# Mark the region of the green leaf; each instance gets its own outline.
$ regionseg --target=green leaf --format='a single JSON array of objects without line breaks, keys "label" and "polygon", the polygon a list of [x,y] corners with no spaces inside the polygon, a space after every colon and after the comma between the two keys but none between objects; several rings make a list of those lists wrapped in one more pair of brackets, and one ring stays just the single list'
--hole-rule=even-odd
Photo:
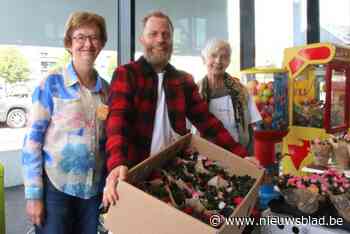
[{"label": "green leaf", "polygon": [[24,56],[17,47],[0,46],[0,77],[4,79],[5,79],[5,81],[9,83],[13,83],[21,81],[25,81],[29,79],[30,70],[29,67],[27,59]]}]

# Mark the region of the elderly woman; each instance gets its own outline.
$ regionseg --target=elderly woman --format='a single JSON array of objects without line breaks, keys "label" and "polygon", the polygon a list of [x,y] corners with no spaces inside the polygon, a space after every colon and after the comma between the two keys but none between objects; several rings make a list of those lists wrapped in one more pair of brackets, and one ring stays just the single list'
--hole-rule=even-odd
[{"label": "elderly woman", "polygon": [[207,74],[198,84],[201,96],[208,102],[210,111],[222,122],[224,126],[230,133],[235,140],[244,146],[248,148],[248,152],[253,150],[248,146],[250,142],[250,126],[261,119],[261,117],[252,98],[248,93],[247,89],[240,83],[239,79],[231,76],[225,72],[230,63],[231,53],[231,48],[228,42],[221,40],[210,40],[202,51],[202,58],[207,70]]},{"label": "elderly woman", "polygon": [[104,144],[105,138],[104,123],[108,110],[106,104],[108,93],[108,84],[101,78],[93,67],[95,60],[107,41],[106,25],[103,17],[89,12],[75,12],[68,18],[64,39],[65,48],[69,51],[72,57],[71,63],[64,69],[54,72],[46,77],[35,90],[33,94],[29,129],[25,139],[22,156],[25,189],[26,211],[30,220],[35,226],[36,233],[59,234],[71,233],[80,234],[97,234],[98,214],[98,207],[101,202],[105,177],[105,163]]}]

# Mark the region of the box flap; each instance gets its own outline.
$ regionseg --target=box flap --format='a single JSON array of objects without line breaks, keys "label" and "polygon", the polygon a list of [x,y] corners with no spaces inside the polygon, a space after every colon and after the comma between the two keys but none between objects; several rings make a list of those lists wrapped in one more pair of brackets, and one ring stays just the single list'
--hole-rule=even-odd
[{"label": "box flap", "polygon": [[120,181],[118,187],[118,194],[120,195],[120,199],[115,206],[111,206],[107,214],[105,223],[108,230],[109,230],[114,234],[147,234],[194,234],[198,233],[205,234],[213,233],[217,230],[203,223],[159,200],[130,185],[124,181]]}]

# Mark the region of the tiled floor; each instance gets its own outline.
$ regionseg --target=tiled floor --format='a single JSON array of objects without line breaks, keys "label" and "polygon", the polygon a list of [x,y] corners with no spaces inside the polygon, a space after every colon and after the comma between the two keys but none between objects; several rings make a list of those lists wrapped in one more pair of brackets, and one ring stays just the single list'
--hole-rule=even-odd
[{"label": "tiled floor", "polygon": [[6,234],[26,234],[30,227],[30,226],[25,213],[24,186],[14,186],[16,187],[5,188],[5,206],[6,228]]}]

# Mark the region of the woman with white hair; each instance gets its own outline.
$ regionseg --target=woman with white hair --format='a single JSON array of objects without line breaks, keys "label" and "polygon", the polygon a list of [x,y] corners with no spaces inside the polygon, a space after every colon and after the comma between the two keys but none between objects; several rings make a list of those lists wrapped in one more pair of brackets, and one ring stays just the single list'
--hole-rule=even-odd
[{"label": "woman with white hair", "polygon": [[230,133],[235,140],[244,146],[252,153],[251,147],[248,147],[251,139],[249,128],[256,122],[261,120],[261,117],[254,102],[252,97],[249,95],[245,86],[241,84],[238,78],[230,76],[226,71],[231,61],[231,47],[229,43],[223,40],[214,39],[208,42],[202,52],[202,58],[207,70],[207,75],[197,84],[201,95],[208,103],[210,111],[222,122],[224,126]]}]

